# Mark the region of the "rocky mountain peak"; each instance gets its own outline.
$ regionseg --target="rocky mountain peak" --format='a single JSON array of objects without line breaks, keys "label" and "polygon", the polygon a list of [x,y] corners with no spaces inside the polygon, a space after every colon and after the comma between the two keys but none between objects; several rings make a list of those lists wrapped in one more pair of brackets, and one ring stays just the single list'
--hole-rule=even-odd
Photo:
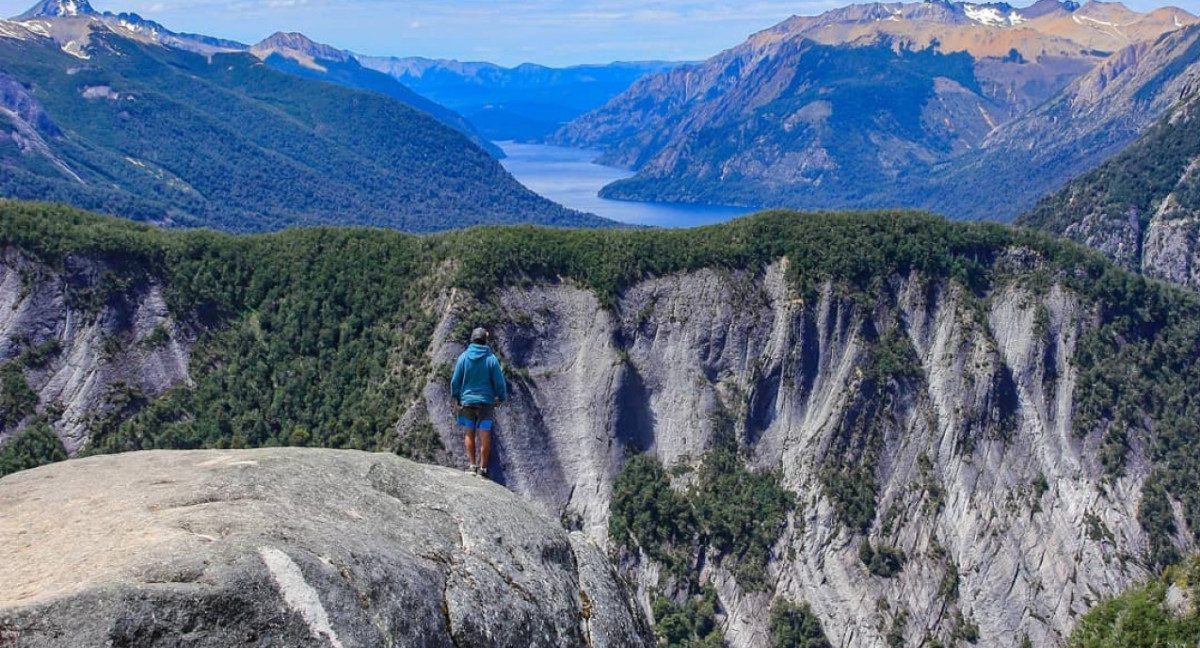
[{"label": "rocky mountain peak", "polygon": [[1026,7],[1019,7],[1007,2],[969,2],[950,0],[925,0],[917,2],[851,4],[814,16],[796,16],[765,32],[779,34],[834,30],[835,34],[818,34],[818,40],[855,40],[866,29],[911,36],[932,31],[942,31],[953,40],[952,30],[985,28],[1001,30],[1018,25],[1044,37],[1087,40],[1079,33],[1106,29],[1112,33],[1114,24],[1123,29],[1108,35],[1123,45],[1131,40],[1142,40],[1195,21],[1191,14],[1175,8],[1165,8],[1142,14],[1118,2],[1101,2],[1097,0],[1081,3],[1070,0],[1040,0]]},{"label": "rocky mountain peak", "polygon": [[1033,4],[1020,10],[1021,14],[1028,18],[1034,18],[1060,11],[1070,13],[1076,11],[1081,7],[1080,3],[1070,0],[1039,0]]},{"label": "rocky mountain peak", "polygon": [[94,15],[98,14],[87,0],[43,0],[16,18],[19,20],[26,20],[51,17],[70,17]]},{"label": "rocky mountain peak", "polygon": [[276,32],[253,47],[252,51],[263,59],[271,54],[278,54],[307,63],[321,60],[339,62],[348,62],[352,57],[347,52],[326,44],[318,43],[301,33],[295,32]]}]

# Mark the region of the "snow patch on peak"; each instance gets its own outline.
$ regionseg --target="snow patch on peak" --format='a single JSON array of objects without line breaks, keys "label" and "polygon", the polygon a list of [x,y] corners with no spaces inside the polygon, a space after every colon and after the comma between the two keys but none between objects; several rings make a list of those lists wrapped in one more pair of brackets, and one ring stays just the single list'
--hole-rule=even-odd
[{"label": "snow patch on peak", "polygon": [[1013,8],[1007,15],[998,7],[993,5],[983,5],[964,3],[962,7],[965,14],[972,21],[988,26],[1010,26],[1025,22],[1025,18]]},{"label": "snow patch on peak", "polygon": [[1084,25],[1086,21],[1091,23],[1114,28],[1122,26],[1114,22],[1107,21],[1087,16],[1072,15],[1072,19],[1076,24]]},{"label": "snow patch on peak", "polygon": [[19,40],[31,40],[38,35],[20,23],[0,19],[0,38]]},{"label": "snow patch on peak", "polygon": [[82,10],[79,4],[73,0],[65,0],[60,4],[61,12],[59,15],[72,16],[76,16],[90,12],[90,7],[87,7],[85,1],[84,6],[87,10]]},{"label": "snow patch on peak", "polygon": [[90,57],[86,50],[87,43],[82,41],[74,40],[69,40],[61,46],[62,51],[77,58],[85,60],[89,59]]},{"label": "snow patch on peak", "polygon": [[18,17],[18,20],[24,20],[47,17],[72,17],[98,14],[87,0],[43,0]]},{"label": "snow patch on peak", "polygon": [[22,23],[22,26],[29,31],[39,36],[47,38],[51,37],[51,33],[48,25],[42,21],[30,21]]}]

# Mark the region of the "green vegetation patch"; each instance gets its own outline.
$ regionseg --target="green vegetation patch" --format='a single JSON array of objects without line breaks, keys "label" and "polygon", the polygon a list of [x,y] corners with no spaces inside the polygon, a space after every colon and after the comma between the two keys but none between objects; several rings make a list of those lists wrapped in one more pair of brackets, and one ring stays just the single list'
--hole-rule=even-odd
[{"label": "green vegetation patch", "polygon": [[872,545],[869,540],[864,540],[860,543],[858,552],[860,560],[871,574],[884,578],[891,578],[897,575],[902,571],[907,558],[903,551],[887,545]]},{"label": "green vegetation patch", "polygon": [[18,423],[26,417],[34,413],[38,400],[38,395],[29,385],[24,374],[22,364],[13,360],[0,367],[0,428],[7,428]]},{"label": "green vegetation patch", "polygon": [[61,346],[57,339],[52,339],[35,346],[28,346],[25,340],[17,340],[18,345],[24,347],[16,357],[0,366],[0,430],[8,428],[35,414],[39,401],[39,396],[29,385],[25,373],[25,369],[40,369],[61,352]]},{"label": "green vegetation patch", "polygon": [[623,288],[644,277],[714,267],[751,270],[786,256],[789,260],[789,277],[800,293],[811,297],[826,279],[852,289],[867,290],[880,285],[881,278],[916,270],[937,277],[951,277],[979,290],[987,286],[995,257],[1009,245],[1053,246],[1055,255],[1073,256],[1101,264],[1097,256],[1038,235],[993,224],[962,224],[915,212],[810,213],[766,212],[721,225],[684,230],[552,230],[532,227],[480,228],[445,234],[441,241],[460,251],[452,255],[462,259],[458,283],[485,294],[495,286],[525,277],[569,277],[593,288],[605,303],[612,306]]},{"label": "green vegetation patch", "polygon": [[[1193,558],[1186,564],[1168,570],[1158,579],[1130,590],[1118,597],[1100,604],[1086,614],[1071,635],[1066,645],[1070,648],[1143,648],[1192,647],[1200,643],[1200,618],[1195,607],[1195,602],[1200,594],[1200,559]],[[1191,609],[1174,611],[1167,601],[1167,594],[1172,585],[1190,591]]]},{"label": "green vegetation patch", "polygon": [[828,640],[820,621],[807,603],[795,603],[781,599],[772,606],[770,618],[771,644],[772,648],[833,648]]},{"label": "green vegetation patch", "polygon": [[766,570],[772,546],[778,538],[794,505],[794,495],[779,484],[780,474],[773,472],[756,473],[748,469],[731,449],[719,448],[707,453],[701,464],[696,485],[685,491],[677,491],[671,487],[669,476],[657,460],[645,454],[631,457],[616,479],[611,505],[610,534],[620,545],[632,550],[642,550],[683,581],[694,579],[693,564],[696,557],[710,548],[722,556],[742,587],[748,590],[765,590],[768,586]]},{"label": "green vegetation patch", "polygon": [[66,451],[47,423],[39,422],[19,433],[0,447],[0,477],[20,471],[34,468],[51,463],[67,459]]},{"label": "green vegetation patch", "polygon": [[1181,557],[1174,543],[1177,527],[1174,510],[1160,473],[1155,472],[1143,484],[1142,495],[1138,510],[1138,521],[1147,533],[1149,544],[1145,558],[1147,563],[1157,568],[1162,568],[1178,562]]},{"label": "green vegetation patch", "polygon": [[692,500],[703,541],[734,563],[733,572],[738,583],[746,590],[766,590],[769,586],[766,570],[771,549],[786,524],[788,513],[795,507],[795,495],[780,485],[782,475],[777,472],[754,472],[748,469],[733,450],[727,447],[719,447],[707,453],[701,465],[698,484],[692,493]]},{"label": "green vegetation patch", "polygon": [[725,644],[718,617],[719,604],[715,590],[710,587],[705,587],[698,594],[687,596],[681,604],[662,596],[656,596],[652,602],[655,632],[659,646],[666,648],[723,648]]},{"label": "green vegetation patch", "polygon": [[635,551],[640,549],[677,576],[685,576],[691,566],[692,552],[698,529],[695,513],[689,497],[672,489],[669,476],[658,461],[649,455],[640,454],[630,458],[614,482],[609,527],[610,536],[619,544]]}]

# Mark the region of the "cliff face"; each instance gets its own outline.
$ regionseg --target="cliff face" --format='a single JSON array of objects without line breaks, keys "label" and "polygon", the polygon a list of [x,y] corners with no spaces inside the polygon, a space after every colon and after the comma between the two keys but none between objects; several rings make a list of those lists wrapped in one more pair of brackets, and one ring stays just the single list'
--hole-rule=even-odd
[{"label": "cliff face", "polygon": [[[161,285],[152,280],[112,288],[106,276],[113,264],[103,260],[83,257],[69,258],[61,265],[49,265],[11,246],[0,252],[0,360],[24,363],[22,374],[29,388],[37,394],[37,415],[49,422],[69,453],[74,454],[86,444],[92,428],[107,415],[120,417],[124,406],[158,396],[169,387],[187,382],[192,336],[174,322],[165,303]],[[7,423],[8,433],[31,422],[33,416]],[[44,350],[44,358],[34,364],[25,358],[30,351]]]},{"label": "cliff face", "polygon": [[[795,495],[795,505],[770,532],[758,585],[743,579],[732,554],[699,541],[689,575],[715,588],[724,636],[734,646],[763,646],[769,638],[771,604],[807,602],[835,645],[876,647],[986,636],[989,646],[1057,646],[1086,609],[1147,575],[1165,548],[1193,546],[1197,507],[1194,398],[1200,305],[1189,293],[1142,281],[1071,245],[998,226],[951,224],[918,215],[760,215],[724,226],[686,232],[565,232],[549,230],[476,230],[425,240],[378,232],[311,231],[250,238],[158,232],[72,214],[49,222],[13,213],[0,222],[12,244],[4,254],[1,403],[7,405],[14,367],[37,401],[36,412],[2,427],[9,434],[41,417],[73,453],[91,436],[102,449],[320,443],[429,450],[447,464],[465,464],[445,384],[465,330],[481,321],[492,324],[514,397],[500,412],[492,474],[498,482],[606,550],[635,589],[644,613],[660,595],[673,597],[671,567],[609,535],[615,484],[642,451],[662,463],[679,493],[703,486],[705,459],[732,437],[738,459]],[[272,401],[328,399],[322,407],[359,416],[315,420],[382,433],[335,436],[297,425],[299,408],[266,409]],[[363,372],[374,370],[370,397],[350,398]],[[315,382],[335,374],[342,380],[305,392],[288,380]],[[899,563],[881,570],[868,556],[873,546]],[[248,433],[268,419],[287,436]],[[105,253],[80,251],[129,249],[121,268]],[[237,481],[228,488],[252,492],[261,483]],[[196,388],[153,396],[192,380]],[[223,303],[220,326],[205,318]],[[579,569],[605,569],[582,558]],[[653,266],[624,267],[653,257]]]},{"label": "cliff face", "polygon": [[504,489],[468,475],[384,455],[332,450],[274,449],[249,451],[147,452],[77,460],[0,479],[0,513],[8,523],[0,531],[0,636],[18,646],[303,646],[345,648],[357,646],[649,646],[645,622],[595,546],[580,534],[570,534]]},{"label": "cliff face", "polygon": [[[756,466],[782,470],[784,485],[799,495],[800,505],[773,549],[769,570],[775,582],[767,593],[744,593],[718,561],[707,567],[729,616],[725,634],[734,646],[766,645],[769,601],[779,598],[809,601],[836,646],[881,646],[899,617],[904,638],[913,644],[973,621],[992,646],[1019,646],[1026,635],[1038,646],[1056,645],[1090,604],[1147,574],[1135,560],[1147,543],[1136,519],[1146,461],[1135,458],[1119,480],[1104,479],[1095,437],[1080,438],[1072,432],[1075,345],[1094,319],[1090,306],[1058,286],[1041,295],[1012,285],[989,296],[985,307],[956,287],[918,276],[896,277],[885,287],[885,307],[867,312],[827,288],[816,301],[804,302],[787,291],[781,262],[759,274],[704,271],[644,281],[626,292],[614,313],[601,309],[592,293],[564,284],[507,290],[499,296],[503,311],[497,340],[507,361],[521,370],[512,379],[515,397],[499,414],[499,478],[511,488],[570,518],[578,516],[589,535],[604,541],[612,483],[628,446],[648,449],[667,466],[692,462],[711,446],[717,409],[735,411],[738,431]],[[879,437],[877,512],[867,537],[902,550],[909,557],[901,575],[890,580],[871,575],[858,558],[859,537],[840,525],[819,476],[828,462],[854,455],[856,440],[845,438],[855,419],[872,406],[884,409]],[[865,319],[882,329],[888,319],[897,319],[920,359],[920,375],[873,399],[863,388],[870,346],[860,333]],[[429,383],[422,405],[447,448],[459,448],[443,383]],[[459,347],[445,337],[456,321],[451,306],[433,345],[435,363],[451,361]],[[644,583],[653,579],[654,567],[644,561],[633,570]],[[956,593],[946,592],[947,573],[957,573]]]}]

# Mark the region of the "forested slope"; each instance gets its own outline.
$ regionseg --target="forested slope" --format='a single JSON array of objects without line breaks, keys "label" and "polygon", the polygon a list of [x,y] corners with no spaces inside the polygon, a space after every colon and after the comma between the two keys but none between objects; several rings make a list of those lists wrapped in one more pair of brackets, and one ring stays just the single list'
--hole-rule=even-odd
[{"label": "forested slope", "polygon": [[575,226],[604,226],[608,221],[562,208],[523,187],[494,159],[459,132],[390,97],[281,73],[247,53],[214,53],[207,56],[137,40],[93,24],[85,60],[66,53],[55,42],[30,32],[26,38],[0,37],[0,196],[54,201],[164,225],[213,228],[241,232],[309,225],[370,225],[422,232],[486,223],[532,223]]}]

